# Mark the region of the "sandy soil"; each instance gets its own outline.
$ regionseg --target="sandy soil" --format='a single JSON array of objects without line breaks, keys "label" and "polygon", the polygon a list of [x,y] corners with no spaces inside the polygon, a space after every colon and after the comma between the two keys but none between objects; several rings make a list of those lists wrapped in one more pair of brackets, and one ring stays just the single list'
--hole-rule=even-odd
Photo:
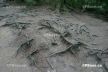
[{"label": "sandy soil", "polygon": [[[41,69],[41,71],[37,68],[33,66],[30,66],[29,63],[28,59],[27,59],[23,57],[14,57],[17,50],[20,46],[23,43],[30,39],[35,38],[36,35],[38,35],[38,31],[37,33],[36,30],[38,27],[37,25],[39,21],[43,19],[50,20],[58,20],[63,21],[67,24],[71,23],[74,24],[85,24],[89,29],[92,34],[93,36],[94,34],[95,41],[94,39],[91,43],[90,41],[90,48],[93,49],[97,49],[102,50],[108,48],[108,22],[103,21],[99,19],[94,18],[85,14],[77,14],[73,12],[71,13],[65,13],[62,15],[60,14],[56,11],[52,11],[47,7],[36,7],[35,9],[31,9],[13,8],[9,7],[11,8],[0,8],[0,68],[0,72],[105,72],[106,70],[102,67],[82,67],[82,64],[96,64],[97,62],[94,57],[88,56],[90,57],[86,57],[87,53],[88,50],[82,49],[81,49],[79,53],[75,56],[68,52],[67,52],[63,54],[52,57],[48,60],[52,67],[52,68],[45,68]],[[20,29],[15,29],[11,27],[1,27],[3,25],[7,23],[5,22],[22,22],[31,23],[31,25],[25,30],[21,32],[22,36],[18,36]],[[44,41],[42,41],[42,37],[38,37],[36,41],[41,43],[45,41],[47,40],[43,39]],[[46,67],[48,65],[45,63],[38,62],[40,63],[39,66],[44,66]],[[103,59],[106,60],[105,63],[108,67],[108,61],[107,63],[108,58]],[[46,54],[46,51],[43,52],[41,52]],[[39,57],[40,59],[44,57]],[[44,32],[45,31],[41,32],[44,33]],[[28,38],[25,37],[27,36]],[[34,46],[36,47],[35,44]],[[52,51],[54,51],[53,49]],[[38,43],[37,44],[38,46]]]}]

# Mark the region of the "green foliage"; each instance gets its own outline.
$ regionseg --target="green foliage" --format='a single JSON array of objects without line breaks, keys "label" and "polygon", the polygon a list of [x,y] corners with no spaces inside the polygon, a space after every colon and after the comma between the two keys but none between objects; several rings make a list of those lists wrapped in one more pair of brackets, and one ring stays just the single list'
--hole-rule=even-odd
[{"label": "green foliage", "polygon": [[[41,5],[45,4],[49,5],[54,9],[59,9],[60,11],[66,8],[69,9],[75,9],[80,10],[84,9],[85,11],[93,12],[99,14],[107,14],[108,10],[108,0],[25,0],[21,2],[24,2],[28,5]],[[90,7],[90,6],[97,6],[97,7],[94,8]],[[86,7],[84,8],[85,4],[87,6],[89,6],[89,7]],[[22,1],[20,0],[15,0],[18,1]],[[99,9],[98,5],[99,6],[101,6]]]},{"label": "green foliage", "polygon": [[35,0],[24,0],[25,3],[30,6],[38,4],[37,3],[37,1]]}]

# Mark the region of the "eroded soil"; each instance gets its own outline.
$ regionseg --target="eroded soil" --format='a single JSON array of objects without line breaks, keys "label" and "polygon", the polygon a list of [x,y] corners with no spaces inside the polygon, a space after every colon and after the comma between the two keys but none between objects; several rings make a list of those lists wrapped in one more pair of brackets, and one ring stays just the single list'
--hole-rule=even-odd
[{"label": "eroded soil", "polygon": [[[108,70],[108,22],[103,21],[84,14],[69,13],[61,14],[56,11],[52,11],[47,7],[36,7],[32,9],[19,8],[15,7],[11,8],[12,7],[8,8],[3,7],[5,8],[0,8],[0,72],[107,72]],[[73,32],[80,32],[79,27],[77,30],[76,26],[71,27],[71,25],[86,26],[87,30],[84,26],[84,30],[87,32],[78,35]],[[85,67],[81,66],[84,64],[99,64],[103,66],[101,67]],[[74,45],[79,45],[78,42],[84,43],[85,46],[81,46],[77,47]],[[72,45],[73,48],[79,48],[78,51],[72,49],[66,50]],[[73,34],[72,37],[66,35],[65,33],[69,31],[69,33]],[[68,40],[63,42],[62,39]],[[89,33],[91,33],[89,35],[85,33]],[[68,36],[64,37],[64,35]]]}]

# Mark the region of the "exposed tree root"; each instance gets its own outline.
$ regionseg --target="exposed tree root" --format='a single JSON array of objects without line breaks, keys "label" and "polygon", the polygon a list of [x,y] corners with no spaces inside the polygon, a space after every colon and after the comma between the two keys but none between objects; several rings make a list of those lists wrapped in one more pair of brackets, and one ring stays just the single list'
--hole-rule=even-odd
[{"label": "exposed tree root", "polygon": [[[102,64],[103,67],[106,72],[108,71],[107,65],[106,67],[104,60],[103,62],[102,58],[103,59],[108,57],[108,49],[102,50],[94,50],[92,49],[89,53],[89,55],[92,55],[96,57],[96,61],[101,64]],[[103,57],[104,54],[105,54],[107,55]]]},{"label": "exposed tree root", "polygon": [[16,56],[22,52],[24,53],[31,48],[32,44],[32,42],[35,40],[33,39],[30,40],[24,43],[20,46],[20,49],[19,47],[16,53]]},{"label": "exposed tree root", "polygon": [[22,30],[27,28],[29,24],[30,26],[30,23],[17,22],[13,23],[8,23],[7,21],[7,23],[1,26],[2,27],[9,27],[17,29],[21,29]]},{"label": "exposed tree root", "polygon": [[[63,53],[69,51],[72,52],[74,54],[76,53],[74,51],[78,51],[78,50],[80,46],[85,46],[86,44],[83,43],[78,41],[72,40],[71,42],[66,39],[67,36],[71,36],[71,33],[67,31],[67,30],[65,29],[66,27],[63,27],[63,25],[60,25],[57,23],[53,21],[52,21],[52,23],[49,20],[43,20],[40,24],[41,27],[38,29],[41,30],[45,28],[55,33],[59,34],[60,35],[61,40],[64,44],[68,45],[69,47],[62,51],[51,55],[55,55],[55,54]],[[61,29],[59,28],[57,29],[57,26],[61,27]],[[63,29],[62,31],[61,29]],[[85,29],[84,29],[85,32]],[[54,24],[56,24],[54,25]],[[82,28],[82,26],[81,27]],[[63,28],[62,27],[63,27]]]},{"label": "exposed tree root", "polygon": [[[38,49],[35,49],[35,51],[33,51],[26,55],[27,51],[31,51],[30,50],[33,44],[32,42],[36,39],[32,39],[22,44],[18,50],[17,51],[16,56],[22,52],[25,56],[30,62],[30,66],[31,65],[35,66],[40,69],[40,67],[51,67],[49,68],[53,69],[53,67],[47,59],[47,58],[55,55],[62,54],[67,52],[71,52],[74,55],[78,53],[79,50],[80,52],[80,47],[85,46],[87,46],[86,42],[82,41],[77,39],[77,41],[74,37],[74,34],[78,35],[82,35],[83,37],[83,34],[87,33],[87,37],[88,35],[90,38],[89,34],[87,27],[80,26],[80,30],[79,31],[73,30],[78,28],[72,27],[73,31],[69,31],[68,27],[70,26],[66,26],[62,24],[58,24],[57,22],[48,20],[43,20],[39,21],[39,26],[38,31],[40,31],[46,29],[53,34],[53,33],[59,35],[59,39],[57,39],[61,41],[60,42],[59,44],[63,45],[67,45],[64,47],[64,46],[57,47],[58,46],[59,46],[58,43],[57,44],[55,39],[53,43],[51,40],[52,44],[51,42],[52,45],[50,46],[55,46],[55,47],[59,48],[59,51],[49,54],[48,55],[46,58],[43,52],[42,51],[44,50],[42,50],[44,46],[39,45],[43,43],[37,43],[39,44]],[[15,29],[22,29],[20,30],[26,29],[26,25],[25,27],[26,24],[20,23],[21,25],[21,27],[16,26],[18,25],[9,24],[11,25],[7,24],[2,27],[8,26],[13,27],[15,27],[13,28],[18,27]],[[60,48],[63,47],[65,48]],[[43,64],[40,63],[42,62]],[[45,64],[47,65],[42,65]],[[51,39],[50,37],[49,39]],[[36,42],[38,42],[37,40]],[[49,42],[48,44],[50,44]],[[83,31],[80,31],[81,30]]]}]

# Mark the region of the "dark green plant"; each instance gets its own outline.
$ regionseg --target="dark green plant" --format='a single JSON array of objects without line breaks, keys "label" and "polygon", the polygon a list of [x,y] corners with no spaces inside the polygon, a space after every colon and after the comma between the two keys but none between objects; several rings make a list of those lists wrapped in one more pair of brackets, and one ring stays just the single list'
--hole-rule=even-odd
[{"label": "dark green plant", "polygon": [[[66,7],[66,9],[71,9],[72,11],[72,9],[76,10],[80,10],[85,9],[83,10],[86,11],[92,12],[96,14],[101,14],[105,16],[108,16],[107,14],[108,12],[108,0],[14,0],[17,2],[23,2],[27,4],[28,5],[46,5],[44,4],[49,5],[53,8],[52,9],[56,10],[55,9],[61,10],[59,11],[63,11]],[[102,8],[97,8],[99,7],[95,8],[90,8],[88,7],[84,9],[83,7],[85,6],[83,5],[94,6],[102,6]]]},{"label": "dark green plant", "polygon": [[25,0],[25,3],[28,5],[35,5],[36,3],[36,1],[34,0]]}]

